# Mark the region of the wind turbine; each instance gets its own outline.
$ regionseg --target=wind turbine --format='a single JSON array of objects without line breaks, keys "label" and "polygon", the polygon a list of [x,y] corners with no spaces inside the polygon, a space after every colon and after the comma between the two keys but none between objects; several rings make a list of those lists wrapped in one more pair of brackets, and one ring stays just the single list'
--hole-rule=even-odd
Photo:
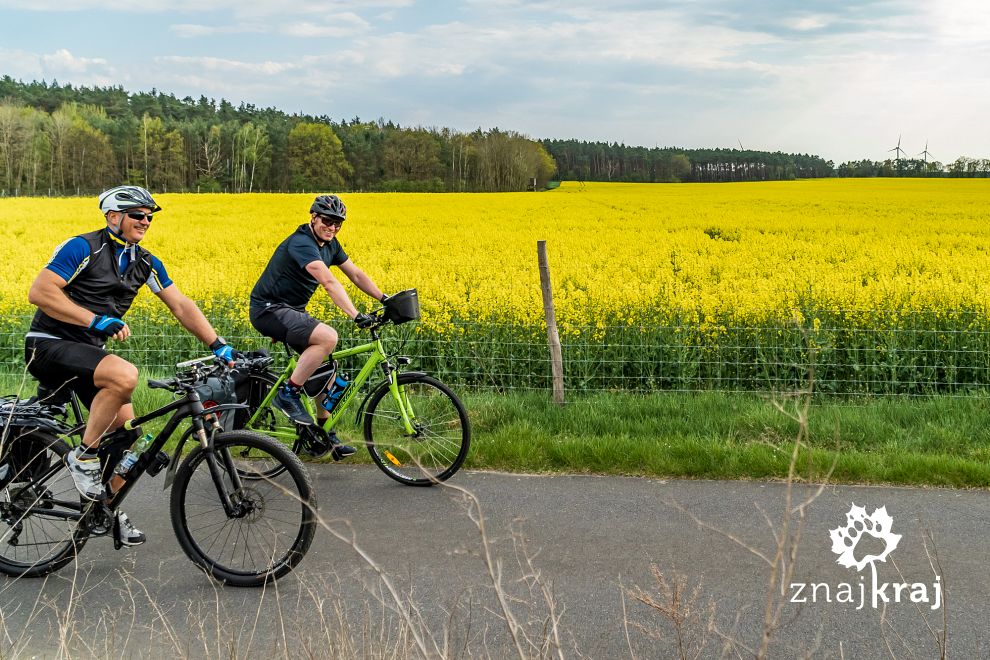
[{"label": "wind turbine", "polygon": [[901,148],[901,135],[899,135],[898,142],[895,148],[889,149],[888,151],[895,151],[895,159],[898,165],[900,160],[900,155],[905,153]]},{"label": "wind turbine", "polygon": [[927,163],[927,157],[931,155],[927,148],[928,144],[928,141],[926,140],[925,148],[923,152],[922,152],[917,155],[923,155],[923,161],[926,165]]}]

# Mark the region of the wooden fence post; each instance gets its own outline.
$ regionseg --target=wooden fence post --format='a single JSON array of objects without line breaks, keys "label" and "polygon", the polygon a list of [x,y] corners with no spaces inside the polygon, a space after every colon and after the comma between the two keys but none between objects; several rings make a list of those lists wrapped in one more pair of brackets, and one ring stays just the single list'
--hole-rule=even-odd
[{"label": "wooden fence post", "polygon": [[546,240],[537,241],[539,268],[544,310],[550,350],[553,394],[554,402],[560,405],[564,404],[563,366],[560,340],[556,324],[546,246]]}]

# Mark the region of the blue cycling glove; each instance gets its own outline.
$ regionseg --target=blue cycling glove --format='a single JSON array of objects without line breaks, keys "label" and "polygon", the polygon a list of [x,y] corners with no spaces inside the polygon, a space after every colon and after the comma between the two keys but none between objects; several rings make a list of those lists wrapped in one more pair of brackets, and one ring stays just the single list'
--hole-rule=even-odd
[{"label": "blue cycling glove", "polygon": [[103,315],[95,315],[88,328],[106,336],[110,336],[114,335],[124,328],[126,323],[120,319],[115,317]]},{"label": "blue cycling glove", "polygon": [[232,362],[241,357],[241,354],[232,347],[226,344],[224,339],[218,337],[209,347],[216,357],[226,362]]}]

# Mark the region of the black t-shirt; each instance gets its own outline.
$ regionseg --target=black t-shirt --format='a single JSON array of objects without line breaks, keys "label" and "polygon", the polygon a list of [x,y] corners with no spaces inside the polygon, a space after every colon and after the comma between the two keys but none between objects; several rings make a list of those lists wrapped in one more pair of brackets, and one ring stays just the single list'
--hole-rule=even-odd
[{"label": "black t-shirt", "polygon": [[250,303],[252,310],[264,308],[266,304],[281,303],[303,312],[319,284],[316,279],[304,268],[310,263],[319,260],[328,266],[338,266],[347,261],[348,257],[336,237],[320,246],[307,223],[303,224],[277,247],[272,257],[253,289],[250,298]]}]

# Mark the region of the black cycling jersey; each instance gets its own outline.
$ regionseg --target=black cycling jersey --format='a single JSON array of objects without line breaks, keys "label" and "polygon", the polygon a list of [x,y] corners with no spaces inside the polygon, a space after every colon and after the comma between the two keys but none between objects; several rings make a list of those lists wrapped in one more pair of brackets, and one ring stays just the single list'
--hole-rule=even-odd
[{"label": "black cycling jersey", "polygon": [[305,268],[308,264],[319,260],[328,266],[339,266],[347,261],[348,257],[336,237],[320,246],[308,224],[303,224],[277,247],[272,257],[254,287],[250,297],[250,305],[253,312],[262,309],[268,304],[283,304],[303,312],[319,283]]}]

